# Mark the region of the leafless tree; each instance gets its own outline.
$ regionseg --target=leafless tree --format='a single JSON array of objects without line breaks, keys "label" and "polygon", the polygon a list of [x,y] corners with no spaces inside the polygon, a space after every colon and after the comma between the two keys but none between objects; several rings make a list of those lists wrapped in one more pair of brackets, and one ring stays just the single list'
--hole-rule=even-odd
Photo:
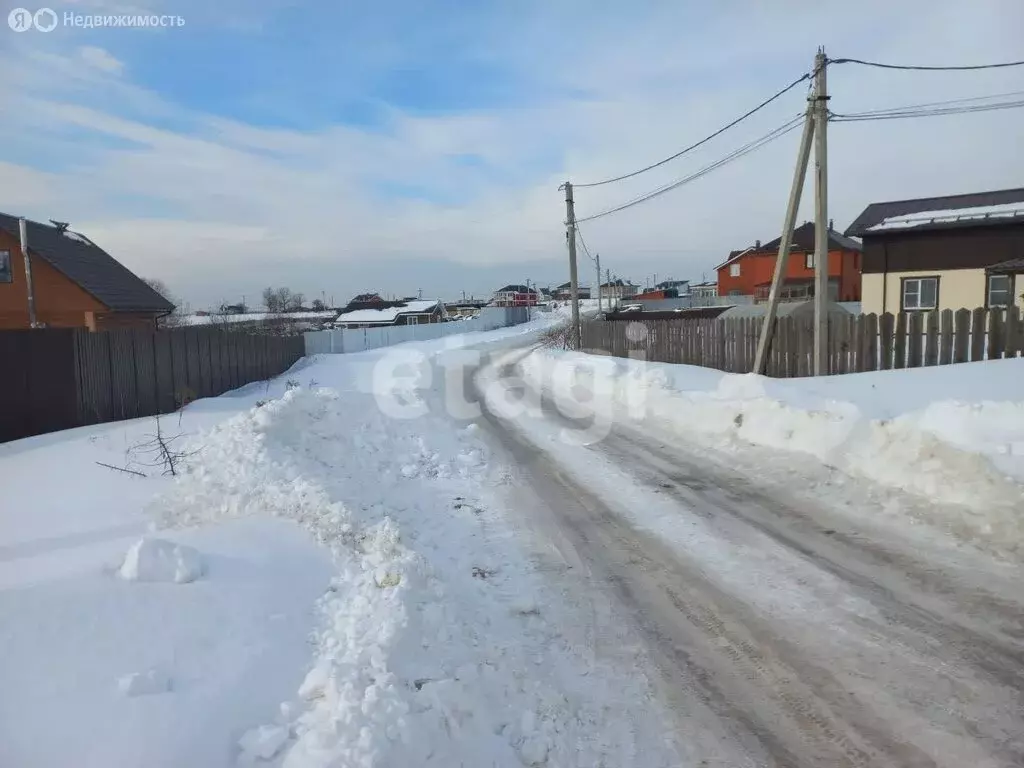
[{"label": "leafless tree", "polygon": [[152,289],[171,304],[174,305],[174,309],[169,314],[159,318],[159,327],[166,328],[176,327],[182,324],[183,320],[183,316],[181,312],[181,302],[179,298],[174,295],[163,280],[156,278],[143,278],[143,281]]}]

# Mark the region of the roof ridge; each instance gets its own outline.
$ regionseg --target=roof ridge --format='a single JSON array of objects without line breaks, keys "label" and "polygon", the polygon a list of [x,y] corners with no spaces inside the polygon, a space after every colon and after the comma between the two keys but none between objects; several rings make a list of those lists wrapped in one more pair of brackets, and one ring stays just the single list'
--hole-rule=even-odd
[{"label": "roof ridge", "polygon": [[1011,192],[1024,192],[1024,187],[1015,187],[974,192],[953,193],[953,194],[894,200],[887,200],[869,203],[868,207],[876,205],[888,205],[902,203],[912,203],[961,197],[979,196]]}]

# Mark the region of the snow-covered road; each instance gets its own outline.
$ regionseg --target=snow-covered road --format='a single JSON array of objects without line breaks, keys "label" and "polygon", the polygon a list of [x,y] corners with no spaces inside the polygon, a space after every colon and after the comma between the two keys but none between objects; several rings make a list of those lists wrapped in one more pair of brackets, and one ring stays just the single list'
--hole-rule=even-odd
[{"label": "snow-covered road", "polygon": [[[516,373],[517,355],[504,356],[478,379],[478,390],[491,408],[485,419],[494,442],[503,446],[518,475],[509,501],[551,545],[549,567],[575,589],[610,598],[641,638],[664,700],[674,715],[680,749],[694,766],[1005,766],[1024,764],[1024,617],[1020,569],[942,540],[877,528],[856,507],[874,502],[869,491],[846,490],[843,507],[771,480],[735,455],[723,457],[629,420],[613,420],[604,439],[573,441],[564,436],[585,433],[592,420],[571,415],[546,392],[534,392]],[[509,418],[499,416],[507,402],[532,401],[535,410]],[[790,480],[800,484],[803,473],[795,467]]]}]

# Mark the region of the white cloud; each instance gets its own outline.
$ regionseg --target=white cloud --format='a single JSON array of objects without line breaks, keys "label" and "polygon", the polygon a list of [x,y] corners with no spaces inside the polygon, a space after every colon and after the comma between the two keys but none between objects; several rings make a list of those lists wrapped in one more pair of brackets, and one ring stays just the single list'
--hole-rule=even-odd
[{"label": "white cloud", "polygon": [[78,49],[79,58],[88,65],[102,71],[114,74],[120,74],[123,69],[124,64],[103,48],[92,46],[84,46]]},{"label": "white cloud", "polygon": [[[516,64],[526,80],[546,78],[575,95],[521,106],[428,117],[392,110],[384,131],[338,125],[306,131],[262,128],[217,116],[189,112],[129,82],[116,56],[101,48],[0,59],[16,85],[0,135],[6,146],[31,146],[32,153],[0,169],[17,178],[4,205],[39,218],[70,220],[139,272],[167,278],[176,292],[202,305],[244,292],[254,296],[267,282],[286,283],[309,294],[375,286],[395,292],[484,291],[502,268],[512,277],[559,280],[564,277],[563,203],[557,187],[566,177],[586,182],[646,164],[713,130],[809,67],[817,44],[827,44],[830,54],[913,62],[970,62],[1022,57],[1014,31],[1024,26],[1024,10],[1014,2],[915,1],[899,5],[821,3],[809,12],[805,3],[725,3],[733,12],[666,8],[646,19],[577,21],[568,50],[549,46],[555,25],[530,22],[518,33],[483,38],[481,55]],[[588,243],[612,270],[642,282],[645,272],[701,277],[731,249],[774,237],[781,222],[798,137],[794,134],[700,181],[584,229]],[[832,216],[843,227],[870,201],[1020,185],[1018,167],[1006,159],[1024,139],[1021,121],[996,113],[934,120],[834,125],[830,139]],[[921,76],[837,65],[830,74],[831,108],[839,112],[1020,89],[1020,71]],[[619,185],[578,190],[580,217],[690,172],[781,123],[804,106],[800,94],[795,94],[680,162]],[[389,184],[432,191],[434,201],[386,196]],[[32,158],[68,157],[57,172]],[[460,154],[483,158],[483,168],[459,161]],[[435,265],[423,274],[399,265]]]}]

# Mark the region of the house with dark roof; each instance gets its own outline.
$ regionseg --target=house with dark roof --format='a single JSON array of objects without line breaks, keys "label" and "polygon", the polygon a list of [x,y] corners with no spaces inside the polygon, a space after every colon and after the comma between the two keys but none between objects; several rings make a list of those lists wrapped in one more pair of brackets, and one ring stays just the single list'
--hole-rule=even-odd
[{"label": "house with dark roof", "polygon": [[[68,230],[66,226],[28,221],[26,229],[37,322],[47,327],[84,327],[94,331],[128,327],[155,328],[157,319],[173,311],[174,306],[137,276],[85,236]],[[28,283],[21,249],[18,218],[0,213],[0,329],[30,328],[28,306]]]},{"label": "house with dark roof", "polygon": [[[567,281],[551,289],[551,297],[557,301],[567,301],[572,299],[571,281]],[[591,299],[591,288],[578,282],[577,285],[578,298],[583,299]]]},{"label": "house with dark roof", "polygon": [[384,302],[382,306],[351,310],[347,309],[338,315],[334,322],[335,327],[346,328],[368,328],[390,326],[413,325],[443,322],[449,319],[443,302],[436,299],[427,300],[413,299],[409,300]]},{"label": "house with dark roof", "polygon": [[1024,305],[1024,187],[995,191],[869,204],[845,232],[864,239],[862,310],[867,313],[967,309]]},{"label": "house with dark roof", "polygon": [[[753,246],[731,252],[728,258],[716,267],[718,275],[717,296],[750,296],[755,301],[767,300],[775,269],[782,236],[763,244],[757,240]],[[828,266],[829,300],[859,302],[861,294],[861,263],[862,247],[859,242],[834,230],[830,222],[828,236]],[[785,300],[806,300],[814,295],[815,262],[815,223],[807,222],[794,229],[789,259],[786,264],[780,299]]]},{"label": "house with dark roof", "polygon": [[624,280],[620,278],[615,278],[602,283],[599,287],[599,294],[602,299],[623,299],[632,297],[639,293],[639,286],[628,280]]}]

